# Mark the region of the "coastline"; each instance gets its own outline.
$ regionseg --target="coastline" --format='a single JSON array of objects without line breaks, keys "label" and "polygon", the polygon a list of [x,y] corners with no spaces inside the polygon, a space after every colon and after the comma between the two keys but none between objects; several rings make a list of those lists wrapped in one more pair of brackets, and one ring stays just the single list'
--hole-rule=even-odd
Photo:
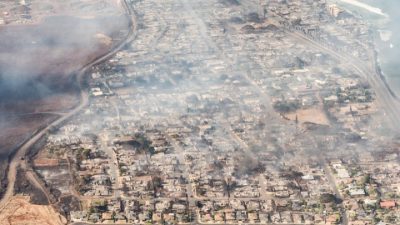
[{"label": "coastline", "polygon": [[386,17],[388,17],[390,16],[382,12],[382,10],[380,8],[374,7],[370,5],[364,3],[356,0],[340,0],[341,2],[355,6],[366,10],[372,13]]},{"label": "coastline", "polygon": [[[400,92],[400,79],[393,67],[396,63],[392,60],[396,57],[397,53],[395,49],[397,44],[392,42],[396,39],[396,30],[391,29],[392,24],[396,19],[391,14],[384,4],[380,5],[382,2],[371,0],[368,1],[364,0],[352,1],[354,0],[339,0],[338,2],[341,7],[352,12],[361,17],[368,23],[369,23],[373,32],[371,35],[374,47],[374,61],[376,72],[381,80],[382,80],[392,96],[397,99]],[[351,4],[356,2],[359,4]]]},{"label": "coastline", "polygon": [[384,84],[392,96],[397,100],[398,100],[398,97],[396,93],[393,89],[388,82],[388,80],[383,71],[379,61],[379,55],[375,46],[374,53],[374,62],[375,64],[376,72],[381,80],[382,80]]}]

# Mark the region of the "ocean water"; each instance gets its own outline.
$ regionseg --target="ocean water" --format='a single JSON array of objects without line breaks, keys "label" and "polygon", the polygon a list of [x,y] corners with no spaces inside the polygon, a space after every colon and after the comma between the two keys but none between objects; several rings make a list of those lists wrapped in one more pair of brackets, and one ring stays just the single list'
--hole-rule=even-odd
[{"label": "ocean water", "polygon": [[375,35],[376,46],[378,53],[378,59],[382,70],[389,84],[394,92],[400,97],[400,0],[358,0],[358,1],[380,9],[385,14],[389,16],[387,17],[381,16],[362,8],[361,8],[347,4],[339,3],[346,8],[360,15],[368,21],[372,25]]},{"label": "ocean water", "polygon": [[389,15],[389,18],[385,24],[380,24],[379,19],[376,29],[380,30],[379,26],[383,27],[386,31],[390,32],[390,39],[388,40],[377,39],[377,46],[379,53],[379,58],[381,67],[391,86],[399,97],[400,95],[400,22],[400,0],[367,0],[366,3],[381,8],[383,12]]}]

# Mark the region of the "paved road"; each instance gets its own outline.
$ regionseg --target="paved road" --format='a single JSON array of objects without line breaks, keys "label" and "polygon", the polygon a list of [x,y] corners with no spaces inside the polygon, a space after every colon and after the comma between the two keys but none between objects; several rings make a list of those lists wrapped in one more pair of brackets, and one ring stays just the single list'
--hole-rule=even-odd
[{"label": "paved road", "polygon": [[101,144],[100,144],[105,153],[107,154],[111,161],[110,166],[110,170],[109,172],[112,179],[112,183],[113,195],[114,198],[118,198],[121,197],[120,188],[120,178],[118,169],[119,165],[117,164],[118,162],[116,154],[112,148],[108,143],[109,143],[109,138],[106,132],[105,134],[101,134]]},{"label": "paved road", "polygon": [[374,64],[371,69],[366,65],[367,63],[360,60],[356,58],[346,54],[337,52],[298,32],[287,31],[287,34],[294,38],[302,41],[314,48],[318,49],[329,54],[336,59],[344,63],[359,73],[359,75],[369,82],[376,95],[378,102],[386,114],[388,125],[395,131],[399,131],[398,124],[400,124],[400,102],[393,96],[388,88],[385,83],[373,68],[375,68]]},{"label": "paved road", "polygon": [[[333,175],[332,171],[324,159],[321,159],[323,163],[324,170],[326,174],[326,176],[331,186],[331,187],[335,193],[335,195],[341,198],[342,199],[344,199],[343,196],[338,189],[336,182]],[[346,211],[344,211],[341,213],[342,219],[342,224],[347,225],[348,223],[348,217]],[[341,207],[345,210],[344,206],[341,202]]]},{"label": "paved road", "polygon": [[83,82],[85,77],[86,71],[95,65],[105,61],[122,49],[125,45],[133,40],[135,36],[136,26],[135,18],[133,10],[130,7],[125,0],[120,0],[121,4],[131,18],[129,23],[130,29],[129,33],[126,39],[108,53],[105,55],[98,58],[92,62],[83,67],[79,72],[77,76],[77,80],[79,84],[80,92],[80,103],[74,109],[67,113],[62,116],[34,135],[21,146],[16,152],[9,165],[7,177],[8,184],[7,189],[3,197],[0,202],[0,213],[4,208],[10,199],[14,194],[14,186],[16,181],[17,169],[25,161],[19,160],[24,157],[34,144],[36,143],[43,137],[51,130],[58,127],[64,123],[69,119],[78,113],[89,104],[89,96],[84,87],[83,86]]},{"label": "paved road", "polygon": [[18,167],[20,166],[22,161],[20,159],[26,155],[26,154],[36,142],[37,142],[48,132],[53,128],[58,126],[77,113],[83,109],[87,105],[88,101],[88,94],[81,89],[81,100],[79,105],[73,110],[67,114],[61,117],[39,132],[21,146],[17,151],[10,163],[8,172],[7,177],[8,184],[7,189],[0,203],[0,212],[4,208],[9,199],[14,195],[14,187],[16,179],[17,171]]}]

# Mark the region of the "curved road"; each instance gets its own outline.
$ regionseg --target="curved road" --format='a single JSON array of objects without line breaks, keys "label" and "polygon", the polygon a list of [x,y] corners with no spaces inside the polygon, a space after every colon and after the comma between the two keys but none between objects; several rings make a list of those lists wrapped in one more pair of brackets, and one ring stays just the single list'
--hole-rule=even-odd
[{"label": "curved road", "polygon": [[40,140],[43,136],[52,129],[57,127],[62,124],[75,115],[80,112],[83,108],[87,106],[89,102],[89,94],[84,90],[83,83],[86,71],[95,65],[105,61],[122,49],[125,45],[133,40],[135,36],[136,26],[135,16],[133,11],[129,4],[126,1],[128,0],[120,0],[120,3],[130,18],[129,25],[129,33],[124,41],[119,44],[113,49],[105,55],[98,58],[93,61],[85,66],[78,72],[77,77],[77,82],[79,83],[80,93],[80,104],[76,106],[73,110],[65,114],[34,135],[21,146],[16,152],[9,164],[7,179],[8,183],[6,192],[0,202],[0,212],[5,208],[7,204],[10,199],[14,194],[14,187],[16,179],[17,171],[18,167],[26,163],[20,158],[24,157],[34,144]]}]

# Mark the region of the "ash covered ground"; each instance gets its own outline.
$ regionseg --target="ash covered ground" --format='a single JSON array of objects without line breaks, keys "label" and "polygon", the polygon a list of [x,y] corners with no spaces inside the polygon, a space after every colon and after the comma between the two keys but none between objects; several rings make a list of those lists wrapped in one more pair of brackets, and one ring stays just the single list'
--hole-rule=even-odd
[{"label": "ash covered ground", "polygon": [[[128,20],[122,8],[114,1],[105,1],[75,0],[68,3],[60,3],[43,0],[17,2],[7,1],[0,3],[0,131],[0,161],[1,171],[6,171],[8,157],[15,149],[21,143],[36,131],[57,118],[79,103],[79,86],[76,81],[76,73],[87,64],[110,51],[128,32]],[[1,188],[6,186],[3,172],[0,172]]]}]

